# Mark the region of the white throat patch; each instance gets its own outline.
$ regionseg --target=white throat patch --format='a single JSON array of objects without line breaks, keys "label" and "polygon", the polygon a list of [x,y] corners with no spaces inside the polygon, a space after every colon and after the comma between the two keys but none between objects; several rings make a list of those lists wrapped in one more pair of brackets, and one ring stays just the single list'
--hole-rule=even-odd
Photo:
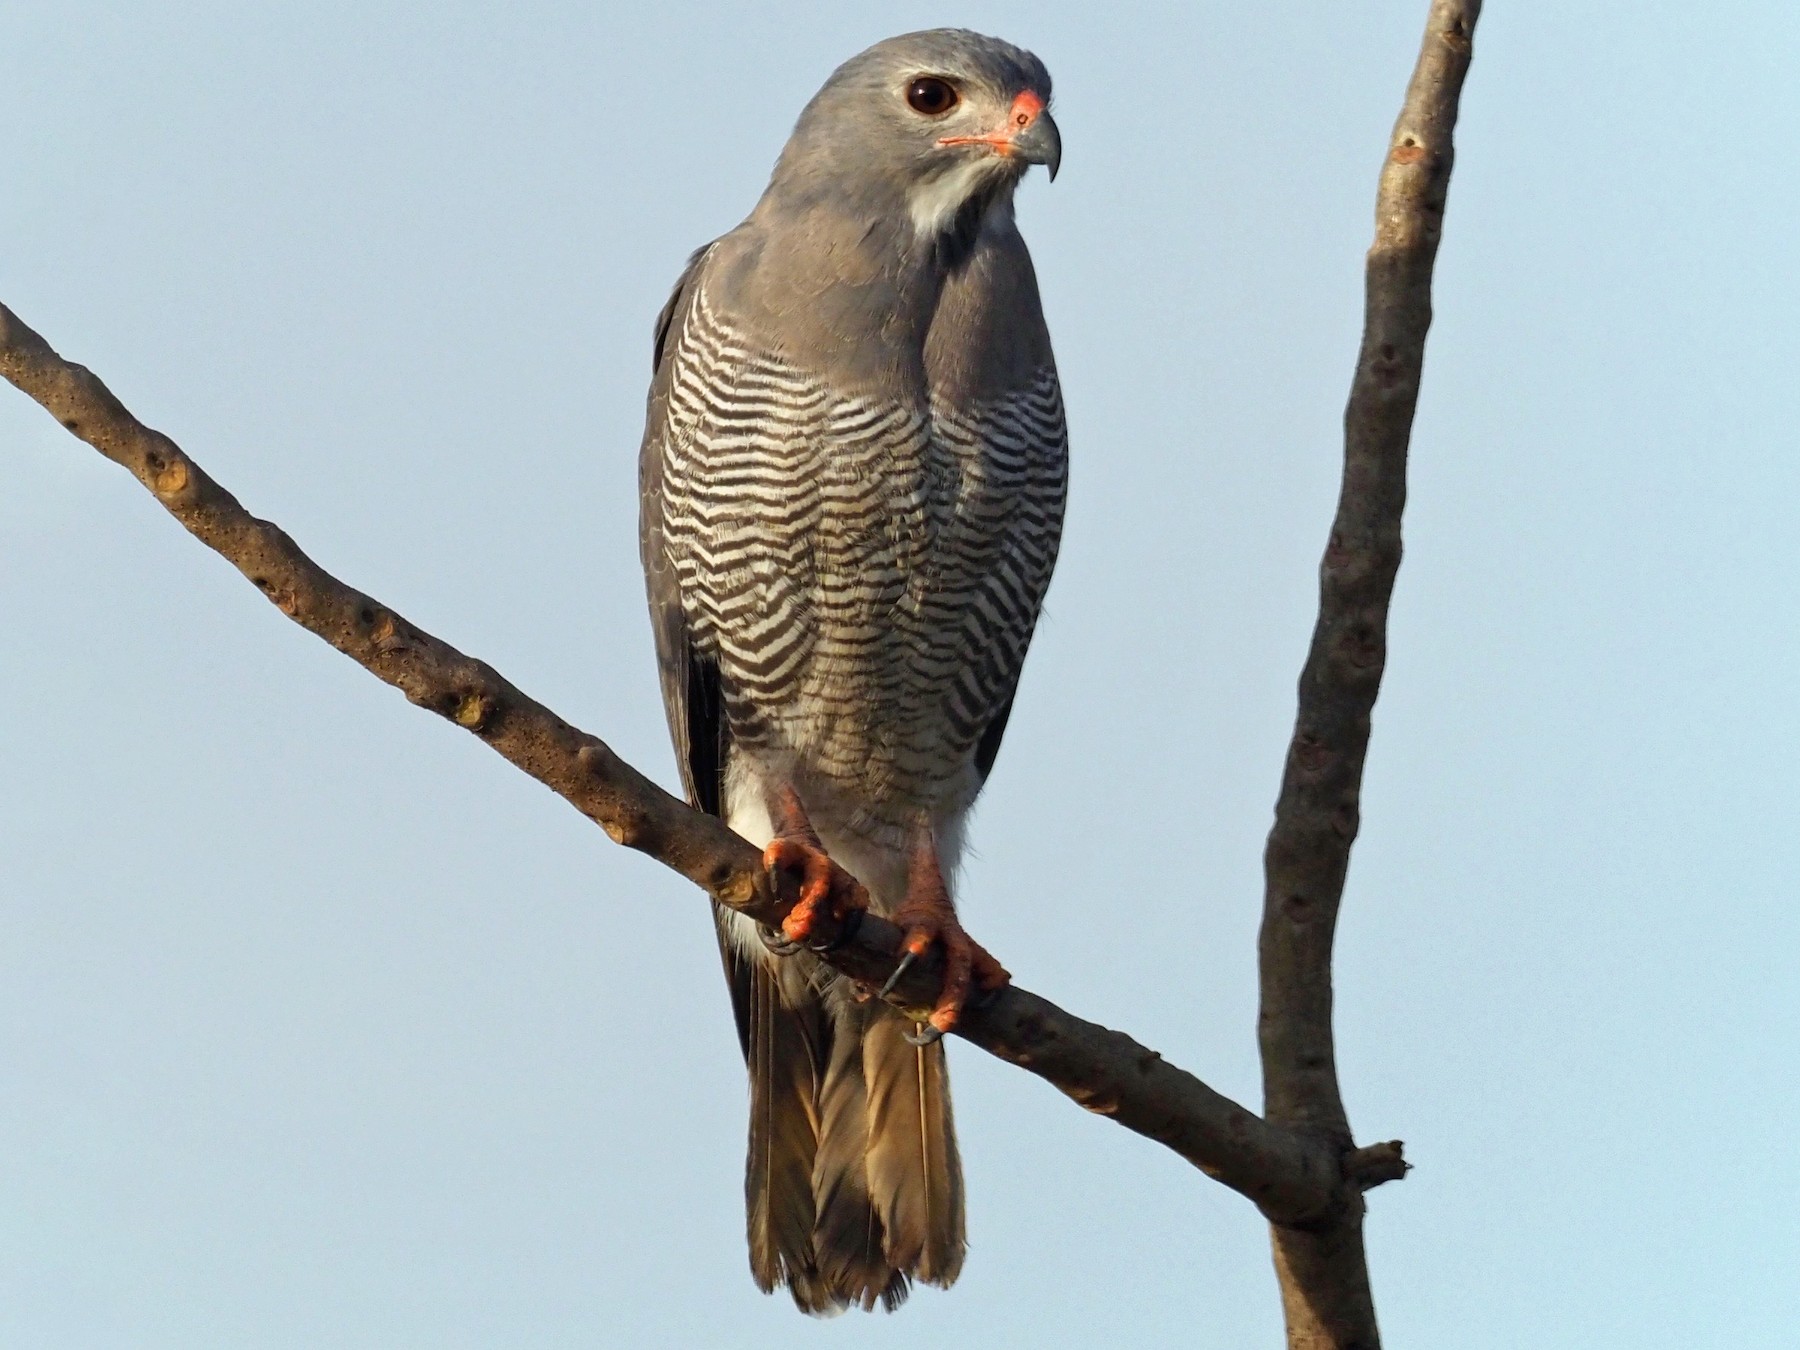
[{"label": "white throat patch", "polygon": [[970,158],[944,173],[914,188],[909,198],[909,209],[917,235],[922,238],[932,238],[943,233],[959,210],[995,168],[991,163],[979,158]]}]

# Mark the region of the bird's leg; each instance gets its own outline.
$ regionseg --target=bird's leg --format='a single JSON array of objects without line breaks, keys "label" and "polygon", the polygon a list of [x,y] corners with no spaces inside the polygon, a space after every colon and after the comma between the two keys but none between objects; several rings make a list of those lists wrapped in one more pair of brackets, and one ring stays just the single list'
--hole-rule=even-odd
[{"label": "bird's leg", "polygon": [[[830,859],[795,789],[785,785],[770,800],[776,833],[764,851],[763,862],[769,872],[789,871],[799,878],[799,898],[782,920],[782,933],[789,943],[805,943],[812,939],[822,906],[827,907],[831,919],[841,924],[852,915],[868,909],[867,893],[859,882]],[[840,930],[836,935],[840,940],[847,935]]]},{"label": "bird's leg", "polygon": [[913,959],[926,953],[934,941],[942,944],[945,957],[945,981],[936,1004],[914,1042],[929,1043],[954,1027],[974,988],[992,992],[1009,983],[1010,975],[992,955],[970,937],[959,922],[945,882],[930,822],[922,822],[914,837],[910,855],[906,898],[892,915],[893,922],[903,930],[903,958],[883,994],[887,993]]}]

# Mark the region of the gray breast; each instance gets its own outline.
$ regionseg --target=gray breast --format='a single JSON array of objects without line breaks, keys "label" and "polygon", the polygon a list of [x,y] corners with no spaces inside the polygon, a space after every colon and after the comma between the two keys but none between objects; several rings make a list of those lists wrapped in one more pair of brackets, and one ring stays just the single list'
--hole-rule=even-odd
[{"label": "gray breast", "polygon": [[662,445],[664,533],[694,646],[718,662],[734,743],[832,782],[881,816],[952,806],[944,794],[970,791],[968,766],[982,733],[1012,695],[1054,562],[1066,490],[1066,437],[1056,376],[1049,367],[1003,397],[971,406],[917,408],[836,393],[813,376],[753,347],[711,308],[702,289],[676,336]]}]

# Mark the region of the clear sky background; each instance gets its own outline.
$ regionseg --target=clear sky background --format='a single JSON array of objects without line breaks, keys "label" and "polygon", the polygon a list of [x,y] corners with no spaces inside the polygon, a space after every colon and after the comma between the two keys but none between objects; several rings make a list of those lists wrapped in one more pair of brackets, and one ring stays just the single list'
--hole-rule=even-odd
[{"label": "clear sky background", "polygon": [[[1267,6],[1036,4],[23,4],[0,17],[0,297],[334,572],[478,656],[672,785],[635,548],[635,467],[651,322],[686,254],[748,212],[799,108],[838,61],[891,32],[957,22],[1031,46],[1054,72],[1065,172],[1020,194],[1065,382],[1075,461],[1065,550],[962,888],[971,925],[1028,987],[1132,1034],[1239,1099],[1255,1102],[1253,946],[1261,861],[1332,502],[1376,175],[1422,26],[1423,1]],[[0,1345],[43,1347],[1272,1346],[1280,1332],[1265,1230],[1246,1202],[1015,1069],[953,1047],[973,1251],[954,1292],[921,1291],[901,1314],[812,1323],[750,1285],[741,1239],[742,1071],[700,896],[285,620],[115,469],[8,388],[0,393]],[[1790,1346],[1799,1316],[1799,652],[1793,522],[1799,505],[1794,4],[1492,2],[1467,91],[1414,452],[1408,540],[1338,951],[1340,1069],[1360,1137],[1405,1139],[1417,1171],[1372,1195],[1368,1245],[1391,1346]]]}]

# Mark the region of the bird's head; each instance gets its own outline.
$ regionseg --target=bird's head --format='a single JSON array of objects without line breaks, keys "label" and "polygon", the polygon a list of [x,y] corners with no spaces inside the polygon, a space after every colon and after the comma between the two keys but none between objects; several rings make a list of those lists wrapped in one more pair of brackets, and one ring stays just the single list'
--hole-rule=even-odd
[{"label": "bird's head", "polygon": [[901,215],[917,236],[930,239],[977,229],[990,208],[1010,201],[1012,190],[1031,164],[1044,165],[1054,179],[1062,155],[1058,129],[1048,110],[1051,93],[1050,75],[1035,55],[1002,41],[963,30],[941,29],[903,35],[880,42],[840,66],[804,110],[772,178],[771,191],[798,203],[835,205],[872,216]]}]

